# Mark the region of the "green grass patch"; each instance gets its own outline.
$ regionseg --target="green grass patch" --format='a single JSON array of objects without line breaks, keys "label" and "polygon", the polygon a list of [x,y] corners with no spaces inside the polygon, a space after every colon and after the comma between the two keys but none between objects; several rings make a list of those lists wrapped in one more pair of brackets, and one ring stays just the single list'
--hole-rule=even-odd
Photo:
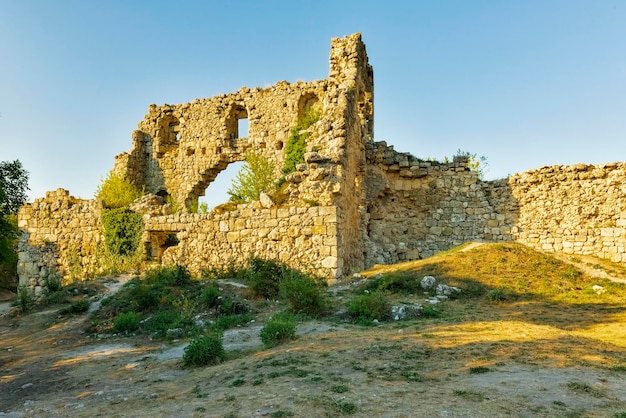
[{"label": "green grass patch", "polygon": [[271,317],[260,332],[260,339],[266,348],[271,348],[295,339],[296,337],[296,325],[297,325],[295,317],[291,314],[286,312],[282,312]]}]

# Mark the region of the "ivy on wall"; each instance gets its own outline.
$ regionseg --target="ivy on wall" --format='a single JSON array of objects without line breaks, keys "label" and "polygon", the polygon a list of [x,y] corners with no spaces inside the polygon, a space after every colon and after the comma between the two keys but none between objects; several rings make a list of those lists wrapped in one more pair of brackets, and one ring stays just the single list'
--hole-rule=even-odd
[{"label": "ivy on wall", "polygon": [[289,138],[285,148],[285,158],[283,172],[284,176],[295,171],[297,165],[304,163],[304,154],[306,150],[306,141],[310,135],[306,130],[320,119],[320,112],[313,108],[309,108],[305,113],[303,117],[299,119],[296,125],[291,129]]}]

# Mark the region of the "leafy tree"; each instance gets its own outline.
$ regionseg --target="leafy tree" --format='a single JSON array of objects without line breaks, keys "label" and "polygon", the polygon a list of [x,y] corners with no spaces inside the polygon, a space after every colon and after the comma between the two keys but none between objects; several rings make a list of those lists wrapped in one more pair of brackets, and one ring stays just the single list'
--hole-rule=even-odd
[{"label": "leafy tree", "polygon": [[17,243],[19,234],[19,230],[17,224],[17,210],[27,201],[26,190],[29,190],[28,185],[28,172],[23,168],[19,159],[12,162],[0,162],[0,287],[6,288],[15,286],[17,277]]},{"label": "leafy tree", "polygon": [[28,177],[29,173],[23,168],[19,159],[12,162],[5,161],[0,163],[0,215],[16,214],[18,210],[27,200],[26,190],[29,190],[28,185]]},{"label": "leafy tree", "polygon": [[257,200],[262,192],[269,193],[273,192],[275,181],[274,173],[276,168],[273,163],[261,155],[254,153],[247,153],[244,164],[233,180],[231,187],[228,191],[231,201],[246,203]]},{"label": "leafy tree", "polygon": [[143,190],[138,189],[134,184],[123,175],[118,174],[111,171],[105,179],[101,179],[101,182],[98,186],[96,191],[95,198],[104,200],[104,206],[108,208],[121,208],[126,207],[144,194]]}]

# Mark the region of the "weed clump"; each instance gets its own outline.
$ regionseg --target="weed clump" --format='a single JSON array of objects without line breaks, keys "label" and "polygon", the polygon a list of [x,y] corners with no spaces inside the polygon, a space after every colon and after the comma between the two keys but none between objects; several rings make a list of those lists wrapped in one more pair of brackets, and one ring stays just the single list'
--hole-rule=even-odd
[{"label": "weed clump", "polygon": [[280,282],[279,291],[281,298],[289,303],[293,313],[303,313],[309,315],[316,316],[323,313],[327,305],[327,300],[322,288],[318,282],[312,278],[295,270],[289,270]]},{"label": "weed clump", "polygon": [[90,306],[90,302],[88,300],[84,299],[80,299],[73,302],[72,302],[70,306],[61,310],[60,314],[77,314],[84,313],[88,311]]},{"label": "weed clump", "polygon": [[286,312],[282,312],[271,317],[266,324],[260,331],[260,339],[266,348],[271,348],[287,342],[296,338],[296,318],[291,314]]},{"label": "weed clump", "polygon": [[121,313],[115,317],[113,325],[113,332],[119,333],[123,333],[134,332],[139,328],[141,319],[139,315],[134,312],[127,312]]},{"label": "weed clump", "polygon": [[356,319],[376,320],[383,321],[391,318],[391,305],[388,299],[381,292],[372,292],[356,296],[348,305],[347,310],[349,315]]},{"label": "weed clump", "polygon": [[226,359],[226,354],[223,345],[223,334],[220,332],[213,332],[207,335],[199,337],[191,341],[189,345],[184,349],[183,360],[184,365],[196,367],[217,364]]}]

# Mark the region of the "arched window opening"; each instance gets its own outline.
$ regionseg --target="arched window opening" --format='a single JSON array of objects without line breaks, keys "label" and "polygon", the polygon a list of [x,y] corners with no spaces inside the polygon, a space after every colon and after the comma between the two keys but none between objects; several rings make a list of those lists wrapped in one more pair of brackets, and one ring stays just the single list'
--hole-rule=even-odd
[{"label": "arched window opening", "polygon": [[299,101],[298,106],[298,121],[305,117],[306,114],[312,110],[316,112],[321,114],[322,108],[322,104],[317,96],[313,93],[307,93],[302,95]]},{"label": "arched window opening", "polygon": [[202,209],[205,207],[207,211],[211,211],[215,207],[221,204],[226,203],[230,200],[230,196],[228,192],[232,185],[233,180],[245,162],[239,161],[229,164],[227,168],[220,172],[215,179],[209,184],[204,193],[199,199],[198,207]]}]

